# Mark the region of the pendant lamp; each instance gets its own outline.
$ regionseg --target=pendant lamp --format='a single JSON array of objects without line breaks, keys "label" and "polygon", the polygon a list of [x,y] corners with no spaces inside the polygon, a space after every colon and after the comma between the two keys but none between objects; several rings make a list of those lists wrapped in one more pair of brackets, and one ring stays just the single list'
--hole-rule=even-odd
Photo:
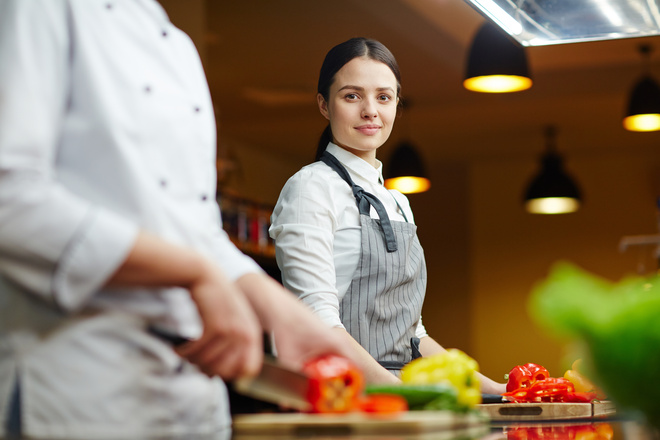
[{"label": "pendant lamp", "polygon": [[[395,189],[404,194],[418,193],[427,191],[430,187],[430,181],[426,172],[423,160],[414,145],[409,140],[404,140],[395,149],[385,167],[384,172],[385,181],[384,182],[385,187],[389,189]],[[409,122],[411,102],[408,98],[399,102],[401,113],[401,121],[405,135],[410,132]]]},{"label": "pendant lamp", "polygon": [[555,143],[556,129],[549,126],[546,130],[546,151],[541,159],[541,170],[531,181],[524,196],[524,206],[529,213],[538,214],[558,214],[575,212],[579,209],[581,202],[581,193],[575,182],[565,171],[563,167],[563,160],[557,151]]},{"label": "pendant lamp", "polygon": [[640,80],[636,83],[631,92],[628,104],[626,115],[623,120],[624,128],[630,131],[636,131],[640,132],[660,130],[660,87],[656,81],[652,78],[649,72],[650,70],[649,61],[651,49],[650,45],[640,45],[639,50],[643,59],[645,72]]},{"label": "pendant lamp", "polygon": [[385,175],[386,179],[384,183],[385,187],[389,189],[396,189],[405,194],[425,192],[430,188],[430,181],[427,176],[423,161],[421,157],[413,145],[409,141],[405,141],[398,145],[391,157],[385,170]]},{"label": "pendant lamp", "polygon": [[524,47],[510,37],[502,30],[490,21],[486,21],[478,30],[470,48],[465,77],[463,84],[465,88],[472,91],[490,93],[504,93],[520,91],[528,89],[532,86],[532,82]]}]

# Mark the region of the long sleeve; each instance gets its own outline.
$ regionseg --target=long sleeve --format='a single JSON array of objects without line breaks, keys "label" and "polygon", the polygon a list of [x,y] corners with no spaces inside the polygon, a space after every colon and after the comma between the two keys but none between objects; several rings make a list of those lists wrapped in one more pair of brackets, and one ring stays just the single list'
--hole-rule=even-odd
[{"label": "long sleeve", "polygon": [[[334,252],[334,234],[337,228],[337,214],[333,208],[333,203],[337,197],[334,191],[332,170],[321,164],[316,164],[294,175],[285,185],[273,213],[270,233],[276,243],[276,258],[283,275],[283,283],[317,314],[323,321],[332,326],[343,327],[339,318],[339,300],[336,279]],[[359,241],[359,224],[356,232]]]},{"label": "long sleeve", "polygon": [[0,273],[11,281],[65,309],[75,309],[108,278],[129,251],[138,228],[119,216],[92,204],[69,191],[59,183],[55,167],[57,161],[60,129],[67,106],[70,80],[68,63],[72,55],[65,7],[60,0],[3,0],[0,5]]},{"label": "long sleeve", "polygon": [[[244,275],[251,273],[264,273],[263,269],[251,258],[245,254],[233,244],[225,231],[219,226],[217,232],[213,236],[211,245],[212,251],[212,257],[218,264],[229,278],[234,281]],[[217,225],[223,224],[219,215],[216,221]]]}]

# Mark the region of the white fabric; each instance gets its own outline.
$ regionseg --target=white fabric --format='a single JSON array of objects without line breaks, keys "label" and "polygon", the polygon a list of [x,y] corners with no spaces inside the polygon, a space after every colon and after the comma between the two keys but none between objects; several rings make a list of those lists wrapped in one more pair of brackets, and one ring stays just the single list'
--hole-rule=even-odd
[{"label": "white fabric", "polygon": [[[325,322],[331,326],[345,328],[340,320],[339,305],[349,286],[359,262],[361,241],[360,215],[351,188],[336,172],[322,162],[316,162],[302,168],[287,181],[281,192],[271,218],[270,236],[275,240],[277,261],[282,273],[283,285],[293,292]],[[326,150],[340,161],[348,171],[354,182],[381,200],[392,221],[406,221],[398,206],[403,209],[408,222],[414,223],[414,219],[407,197],[395,190],[388,190],[383,186],[382,163],[378,160],[376,168],[360,158],[330,142]],[[420,338],[428,335],[420,319],[415,335]],[[378,218],[376,211],[371,207],[371,218]]]},{"label": "white fabric", "polygon": [[[172,25],[161,6],[154,0],[0,0],[0,419],[4,419],[8,398],[16,376],[20,376],[25,433],[36,436],[59,435],[75,438],[105,435],[166,434],[207,431],[229,423],[223,384],[208,379],[189,365],[178,375],[178,358],[169,347],[141,331],[147,321],[193,337],[201,332],[198,314],[187,292],[180,289],[113,291],[99,289],[127,255],[140,228],[170,241],[191,246],[217,260],[232,280],[260,268],[232,245],[222,228],[215,196],[215,124],[211,100],[200,61],[191,39]],[[80,349],[87,350],[88,358],[79,357]],[[79,373],[61,374],[68,367]]]}]

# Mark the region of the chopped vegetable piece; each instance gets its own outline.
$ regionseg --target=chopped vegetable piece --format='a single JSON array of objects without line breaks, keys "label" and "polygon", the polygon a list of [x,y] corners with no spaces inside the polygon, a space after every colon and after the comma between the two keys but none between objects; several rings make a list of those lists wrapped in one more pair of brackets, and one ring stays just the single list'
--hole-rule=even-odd
[{"label": "chopped vegetable piece", "polygon": [[360,408],[363,412],[386,414],[391,414],[403,412],[408,410],[408,404],[405,398],[401,396],[392,394],[370,394],[361,399],[360,404]]},{"label": "chopped vegetable piece", "polygon": [[570,370],[567,370],[564,375],[564,379],[570,380],[574,384],[576,392],[587,393],[593,393],[600,399],[604,399],[606,396],[602,390],[595,385],[595,384],[579,371],[579,367],[581,363],[581,359],[577,359],[573,364]]},{"label": "chopped vegetable piece", "polygon": [[347,359],[341,357],[329,355],[312,360],[305,365],[302,370],[310,379],[307,399],[312,406],[312,412],[323,413],[339,413],[348,412],[358,408],[360,399],[364,389],[364,381],[361,371]]},{"label": "chopped vegetable piece", "polygon": [[454,410],[458,409],[456,388],[448,384],[419,385],[402,383],[401,385],[368,385],[366,388],[367,395],[374,394],[385,394],[398,395],[406,400],[410,410],[416,410],[429,409],[425,407],[433,403],[436,406],[432,409],[450,409]]},{"label": "chopped vegetable piece", "polygon": [[510,392],[521,388],[525,388],[530,386],[537,381],[546,379],[550,376],[546,368],[534,363],[527,363],[527,364],[514,367],[508,375],[506,391]]}]

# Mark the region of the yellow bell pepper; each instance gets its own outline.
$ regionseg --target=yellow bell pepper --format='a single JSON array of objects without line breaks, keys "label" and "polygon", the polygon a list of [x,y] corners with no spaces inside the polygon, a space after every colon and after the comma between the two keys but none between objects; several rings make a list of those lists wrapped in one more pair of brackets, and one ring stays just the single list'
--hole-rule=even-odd
[{"label": "yellow bell pepper", "polygon": [[577,359],[572,365],[570,370],[565,371],[564,378],[568,380],[574,384],[575,390],[577,392],[588,392],[595,393],[598,398],[602,399],[606,397],[602,390],[596,386],[593,382],[581,373],[579,369],[582,361],[581,359]]},{"label": "yellow bell pepper", "polygon": [[472,408],[477,404],[481,403],[480,381],[477,373],[479,368],[476,361],[460,350],[450,348],[447,352],[416,359],[405,365],[401,371],[401,378],[404,383],[413,384],[448,384],[457,389],[458,404],[466,408]]}]

